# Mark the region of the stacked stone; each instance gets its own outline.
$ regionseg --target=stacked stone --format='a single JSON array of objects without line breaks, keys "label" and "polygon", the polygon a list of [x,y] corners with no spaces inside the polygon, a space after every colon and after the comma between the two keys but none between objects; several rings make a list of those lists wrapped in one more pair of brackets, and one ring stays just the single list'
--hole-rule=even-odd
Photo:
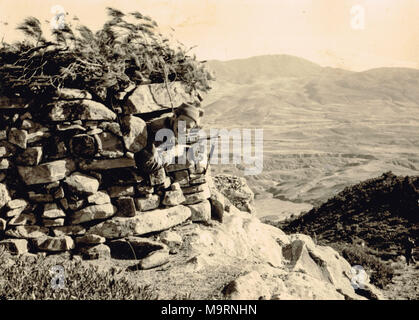
[{"label": "stacked stone", "polygon": [[[43,105],[26,104],[22,99],[0,98],[0,245],[17,254],[28,252],[56,252],[71,251],[79,253],[90,259],[110,254],[110,247],[117,247],[115,241],[127,241],[127,236],[134,243],[140,243],[139,247],[158,248],[155,244],[150,245],[147,241],[133,238],[168,229],[185,221],[190,218],[194,221],[208,221],[211,217],[210,194],[207,182],[209,171],[201,164],[188,163],[183,165],[173,164],[146,177],[141,175],[135,165],[134,154],[146,146],[147,138],[146,122],[133,114],[143,110],[156,109],[156,97],[150,97],[153,88],[142,86],[119,108],[112,110],[94,100],[86,91],[62,89],[58,96]],[[159,104],[157,109],[165,105]]]}]

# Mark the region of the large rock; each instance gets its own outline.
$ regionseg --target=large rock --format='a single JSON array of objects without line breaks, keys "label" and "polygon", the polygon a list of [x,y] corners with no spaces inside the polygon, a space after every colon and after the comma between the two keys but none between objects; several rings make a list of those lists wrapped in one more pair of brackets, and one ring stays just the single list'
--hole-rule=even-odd
[{"label": "large rock", "polygon": [[75,165],[74,161],[70,159],[64,160],[59,160],[42,164],[37,166],[17,166],[19,174],[24,182],[29,185],[54,182],[63,179],[75,170]]},{"label": "large rock", "polygon": [[116,238],[120,238],[135,235],[142,235],[154,232],[165,230],[182,223],[190,217],[191,213],[190,209],[185,206],[181,206],[172,207],[165,209],[158,209],[139,213],[134,217],[129,218],[117,217],[103,222],[89,229],[88,233],[96,234],[111,239]]},{"label": "large rock", "polygon": [[125,144],[126,149],[134,153],[139,151],[143,149],[147,144],[147,126],[144,120],[140,118],[133,116],[124,116],[121,120],[121,128],[123,135],[123,140]]},{"label": "large rock", "polygon": [[8,223],[9,226],[30,225],[35,225],[36,223],[36,218],[34,214],[32,213],[22,213],[12,218]]},{"label": "large rock", "polygon": [[114,215],[117,211],[116,207],[111,204],[104,204],[102,205],[92,205],[75,212],[71,217],[72,224],[78,224],[94,220],[105,219],[110,217]]},{"label": "large rock", "polygon": [[103,132],[95,136],[95,138],[97,142],[98,146],[98,151],[100,154],[102,156],[110,158],[115,158],[122,157],[124,153],[124,147],[122,142],[119,137],[111,133],[107,132]]},{"label": "large rock", "polygon": [[98,152],[98,146],[97,141],[93,136],[85,134],[80,134],[72,137],[69,144],[70,145],[70,149],[73,155],[87,158],[92,157]]},{"label": "large rock", "polygon": [[11,198],[8,191],[7,186],[4,184],[0,183],[0,209],[4,207],[11,199]]},{"label": "large rock", "polygon": [[107,245],[103,244],[99,244],[92,247],[84,247],[80,249],[80,255],[81,253],[83,259],[89,260],[98,259],[108,259],[111,257],[110,253],[110,249]]},{"label": "large rock", "polygon": [[87,199],[88,203],[93,204],[106,204],[111,202],[111,200],[108,194],[104,191],[98,191],[98,192],[94,194],[89,196]]},{"label": "large rock", "polygon": [[240,210],[252,213],[256,212],[254,200],[254,194],[247,184],[245,178],[238,177],[231,175],[225,174],[221,174],[214,177],[213,180],[216,187],[230,202]]},{"label": "large rock", "polygon": [[51,108],[48,116],[51,121],[60,121],[83,120],[116,120],[116,114],[112,111],[103,105],[97,102],[90,100],[83,99],[81,100],[57,101],[52,103],[47,106]]},{"label": "large rock", "polygon": [[[170,108],[171,104],[170,99],[164,84],[152,84],[148,85],[140,85],[128,98],[123,108],[124,114],[135,114],[157,110],[164,108]],[[184,85],[179,82],[171,82],[169,85],[169,89],[174,106],[177,106],[184,102],[193,101],[194,97],[186,92]]]},{"label": "large rock", "polygon": [[8,141],[13,144],[23,149],[26,149],[28,141],[28,132],[25,130],[20,130],[16,128],[11,128],[9,132]]},{"label": "large rock", "polygon": [[211,194],[208,188],[205,188],[205,190],[197,193],[184,195],[185,199],[184,204],[189,205],[196,204],[204,201],[210,198],[211,196]]},{"label": "large rock", "polygon": [[86,229],[83,227],[79,225],[70,225],[68,226],[61,226],[53,228],[52,231],[54,235],[54,236],[58,237],[67,235],[76,236],[81,236],[85,234],[86,233]]},{"label": "large rock", "polygon": [[54,252],[67,251],[75,248],[75,246],[74,242],[72,238],[68,236],[64,236],[60,237],[45,237],[37,238],[32,240],[32,243],[35,248],[40,251]]},{"label": "large rock", "polygon": [[200,203],[187,206],[191,209],[191,220],[194,222],[207,222],[212,219],[211,218],[211,207],[210,202],[207,200]]},{"label": "large rock", "polygon": [[269,290],[266,286],[259,273],[254,271],[239,277],[228,284],[223,290],[224,297],[228,300],[267,300],[271,298],[271,295]]},{"label": "large rock", "polygon": [[2,247],[7,251],[13,255],[18,255],[29,252],[28,251],[28,241],[24,239],[7,239],[0,241],[0,247]]},{"label": "large rock", "polygon": [[7,207],[10,209],[14,209],[23,208],[21,207],[25,208],[28,204],[28,202],[24,199],[13,199],[7,203]]},{"label": "large rock", "polygon": [[96,235],[92,234],[88,234],[80,237],[76,237],[75,240],[77,245],[94,245],[101,244],[106,242],[106,239],[103,237]]},{"label": "large rock", "polygon": [[282,251],[284,258],[289,261],[292,270],[297,270],[323,282],[329,283],[345,297],[352,299],[360,298],[355,293],[354,289],[351,285],[351,280],[352,276],[350,264],[338,254],[335,250],[330,247],[316,245],[310,237],[302,234],[290,235],[291,242],[288,246],[284,246]]},{"label": "large rock", "polygon": [[66,216],[65,212],[58,207],[56,203],[48,203],[44,205],[42,216],[43,218],[52,219],[64,217]]},{"label": "large rock", "polygon": [[106,170],[118,168],[135,167],[135,160],[130,158],[119,158],[115,159],[104,159],[89,161],[81,161],[80,164],[80,168],[83,170]]},{"label": "large rock", "polygon": [[35,225],[31,226],[18,226],[14,228],[7,230],[6,233],[7,236],[16,238],[33,239],[37,238],[44,237],[48,234],[48,228],[42,227]]},{"label": "large rock", "polygon": [[135,194],[134,187],[132,186],[113,186],[107,189],[110,198],[115,198],[128,196],[132,196]]},{"label": "large rock", "polygon": [[157,250],[166,249],[166,246],[162,243],[145,238],[131,236],[126,238],[110,241],[109,246],[111,249],[111,253],[113,258],[122,259],[141,259],[145,257],[150,253]]},{"label": "large rock", "polygon": [[166,250],[160,250],[151,253],[140,261],[138,265],[141,270],[146,270],[160,266],[165,264],[170,261],[169,260],[169,252]]},{"label": "large rock", "polygon": [[162,204],[168,206],[175,206],[180,204],[185,201],[185,198],[182,192],[182,190],[168,190],[170,191],[166,191],[164,197],[162,201]]},{"label": "large rock", "polygon": [[131,197],[123,197],[116,199],[115,203],[118,209],[118,216],[133,217],[136,213],[136,209],[133,198]]},{"label": "large rock", "polygon": [[99,186],[99,182],[96,178],[83,174],[79,172],[75,172],[66,178],[64,182],[66,183],[70,190],[72,190],[72,191],[80,194],[91,195],[95,194],[98,190]]},{"label": "large rock", "polygon": [[155,194],[153,195],[149,195],[145,197],[140,198],[136,198],[134,199],[136,207],[138,211],[146,211],[153,210],[158,208],[160,204],[160,199],[159,195]]}]

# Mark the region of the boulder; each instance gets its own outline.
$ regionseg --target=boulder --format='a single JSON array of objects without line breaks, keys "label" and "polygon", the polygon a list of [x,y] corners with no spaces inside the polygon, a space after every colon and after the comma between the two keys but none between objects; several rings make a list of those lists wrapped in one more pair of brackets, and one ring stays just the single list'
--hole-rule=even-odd
[{"label": "boulder", "polygon": [[95,194],[98,190],[99,186],[99,182],[96,178],[83,174],[79,172],[74,172],[74,173],[67,177],[64,181],[70,190],[76,193],[88,195],[91,195]]},{"label": "boulder", "polygon": [[55,227],[64,226],[65,220],[62,218],[58,218],[60,219],[42,219],[42,225],[46,227]]},{"label": "boulder", "polygon": [[54,236],[58,237],[67,235],[74,236],[81,236],[85,234],[86,233],[86,229],[83,227],[79,225],[71,225],[67,226],[61,226],[53,228],[52,229]]},{"label": "boulder", "polygon": [[84,120],[115,120],[117,115],[105,106],[100,103],[90,100],[82,99],[80,100],[57,101],[47,105],[50,109],[48,116],[50,121],[61,121]]},{"label": "boulder", "polygon": [[28,132],[25,130],[20,130],[16,128],[11,128],[9,132],[8,139],[9,142],[23,149],[26,149],[28,141]]},{"label": "boulder", "polygon": [[122,198],[118,198],[115,202],[118,210],[118,216],[132,217],[135,216],[136,210],[135,203],[134,205],[134,200],[130,197],[120,197]]},{"label": "boulder", "polygon": [[75,212],[71,217],[72,224],[78,224],[90,221],[108,218],[112,216],[117,212],[116,207],[111,204],[105,204],[101,205],[92,205]]},{"label": "boulder", "polygon": [[104,191],[99,191],[94,194],[89,196],[87,199],[88,203],[93,204],[106,204],[111,202],[111,200],[108,194]]},{"label": "boulder", "polygon": [[108,239],[120,238],[135,235],[142,235],[154,232],[166,230],[185,221],[190,217],[191,213],[190,209],[185,206],[179,205],[181,206],[172,207],[165,209],[158,209],[139,213],[134,217],[129,218],[117,217],[103,222],[94,226],[88,230],[88,234],[96,234],[104,237]]},{"label": "boulder", "polygon": [[360,298],[355,293],[354,289],[351,284],[352,273],[350,264],[338,254],[335,250],[330,247],[316,245],[309,236],[301,234],[294,234],[290,236],[291,243],[287,246],[284,246],[282,250],[284,259],[288,261],[292,270],[296,270],[304,272],[314,278],[326,283],[330,283],[341,294],[350,299],[356,299]]},{"label": "boulder", "polygon": [[216,188],[236,207],[241,211],[245,211],[251,213],[255,213],[254,194],[247,184],[245,178],[238,177],[231,175],[225,174],[221,174],[214,177],[213,180]]},{"label": "boulder", "polygon": [[35,184],[48,183],[61,180],[68,176],[71,172],[75,170],[75,165],[74,161],[69,159],[59,160],[42,164],[37,166],[17,166],[19,174],[26,185],[31,185]]},{"label": "boulder", "polygon": [[134,159],[126,158],[119,158],[115,159],[96,159],[91,161],[87,161],[85,160],[80,162],[80,169],[88,171],[89,170],[107,170],[111,169],[120,168],[135,167],[135,161]]},{"label": "boulder", "polygon": [[204,188],[206,189],[204,191],[192,194],[189,194],[185,195],[185,200],[183,203],[183,204],[188,205],[196,204],[204,201],[210,198],[211,196],[211,194],[208,188]]},{"label": "boulder", "polygon": [[134,187],[132,186],[113,186],[107,189],[108,193],[111,198],[115,198],[127,196],[132,196],[135,194]]},{"label": "boulder", "polygon": [[139,237],[130,236],[122,239],[114,240],[108,243],[111,250],[111,254],[113,258],[122,259],[141,259],[145,257],[150,253],[157,250],[166,249],[166,246],[162,243],[145,238]]},{"label": "boulder", "polygon": [[182,190],[172,190],[170,191],[166,191],[164,195],[164,197],[162,201],[162,204],[168,206],[175,206],[180,204],[185,201],[185,198],[183,194]]},{"label": "boulder", "polygon": [[188,206],[191,210],[191,220],[194,222],[207,222],[211,220],[211,207],[210,202],[207,200],[197,204],[189,205]]},{"label": "boulder", "polygon": [[163,185],[166,179],[166,174],[164,168],[159,168],[161,169],[157,170],[149,175],[150,185],[153,186]]},{"label": "boulder", "polygon": [[228,300],[269,300],[271,297],[269,290],[262,279],[259,273],[255,271],[253,271],[239,277],[228,284],[222,291],[224,296]]},{"label": "boulder", "polygon": [[29,204],[28,203],[25,199],[13,199],[7,203],[7,207],[10,209],[16,209],[20,208],[25,207]]},{"label": "boulder", "polygon": [[110,254],[110,249],[107,245],[103,244],[99,244],[99,245],[92,246],[80,248],[79,252],[82,256],[82,258],[87,260],[102,259],[110,259],[111,255]]},{"label": "boulder", "polygon": [[64,217],[66,216],[65,212],[59,208],[58,207],[56,203],[45,203],[44,206],[42,216],[43,218],[52,219]]},{"label": "boulder", "polygon": [[11,198],[10,196],[6,185],[1,183],[0,184],[0,209],[4,207],[10,200],[11,202]]},{"label": "boulder", "polygon": [[29,199],[34,202],[41,203],[47,202],[51,202],[54,200],[53,195],[49,194],[44,194],[36,193],[32,191],[29,191],[28,194]]},{"label": "boulder", "polygon": [[0,247],[2,247],[11,254],[14,255],[18,255],[23,254],[28,252],[28,241],[24,239],[6,239],[0,241]]},{"label": "boulder", "polygon": [[103,132],[94,136],[97,142],[98,146],[98,151],[100,155],[105,157],[112,158],[118,158],[123,156],[124,154],[124,147],[122,142],[119,137],[109,132]]},{"label": "boulder", "polygon": [[32,213],[22,213],[12,218],[8,223],[9,226],[30,225],[34,225],[36,222],[36,218],[34,214]]},{"label": "boulder", "polygon": [[142,270],[152,269],[153,268],[158,267],[165,264],[169,262],[169,252],[166,250],[160,250],[151,253],[140,261],[138,265],[138,267]]},{"label": "boulder", "polygon": [[41,161],[43,153],[42,148],[43,147],[32,147],[28,148],[22,153],[16,157],[16,164],[27,166],[34,166],[38,165]]},{"label": "boulder", "polygon": [[157,195],[149,195],[143,198],[136,198],[134,199],[136,207],[138,211],[146,211],[153,210],[159,207],[160,203],[160,197]]},{"label": "boulder", "polygon": [[32,242],[33,246],[38,250],[41,251],[54,252],[67,251],[75,248],[75,246],[74,242],[72,238],[68,236],[56,237],[52,237],[46,236],[48,237],[44,237],[33,239]]},{"label": "boulder", "polygon": [[106,239],[100,236],[92,234],[88,234],[83,236],[74,238],[77,245],[94,245],[101,244],[106,242]]},{"label": "boulder", "polygon": [[72,137],[69,144],[72,154],[78,156],[87,158],[92,157],[98,152],[98,147],[96,139],[93,136],[85,134],[80,134]]},{"label": "boulder", "polygon": [[123,135],[123,139],[125,146],[128,151],[134,152],[138,152],[144,148],[147,144],[147,126],[144,120],[140,118],[133,116],[130,115],[122,117],[121,122],[121,128]]},{"label": "boulder", "polygon": [[183,170],[179,171],[173,172],[173,182],[178,183],[181,187],[185,187],[189,186],[189,174],[188,170]]},{"label": "boulder", "polygon": [[182,236],[177,233],[173,231],[169,231],[169,230],[161,233],[159,236],[160,241],[165,244],[171,247],[181,246],[183,242]]},{"label": "boulder", "polygon": [[0,159],[0,170],[7,170],[9,168],[10,164],[10,163],[8,159]]}]

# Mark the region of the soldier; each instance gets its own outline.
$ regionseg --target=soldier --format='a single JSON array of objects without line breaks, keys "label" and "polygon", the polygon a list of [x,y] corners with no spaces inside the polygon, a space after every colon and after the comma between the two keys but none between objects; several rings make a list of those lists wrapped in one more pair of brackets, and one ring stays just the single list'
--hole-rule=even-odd
[{"label": "soldier", "polygon": [[405,243],[405,252],[406,262],[408,266],[412,261],[412,264],[416,264],[416,262],[413,256],[413,250],[415,247],[415,240],[409,236],[406,240]]},{"label": "soldier", "polygon": [[[179,134],[183,134],[187,135],[191,130],[200,126],[201,120],[204,113],[198,102],[193,103],[184,103],[175,109],[173,116],[159,118],[154,120],[147,124],[147,132],[148,136],[147,145],[145,148],[135,154],[135,159],[137,167],[145,174],[149,174],[161,168],[162,166],[162,162],[156,147],[157,147],[164,143],[174,146],[177,142],[177,138]],[[159,141],[156,136],[160,129],[168,129],[172,131],[173,135],[171,141]],[[184,126],[180,126],[180,121],[183,121]],[[184,132],[180,132],[180,128],[184,130]]]}]

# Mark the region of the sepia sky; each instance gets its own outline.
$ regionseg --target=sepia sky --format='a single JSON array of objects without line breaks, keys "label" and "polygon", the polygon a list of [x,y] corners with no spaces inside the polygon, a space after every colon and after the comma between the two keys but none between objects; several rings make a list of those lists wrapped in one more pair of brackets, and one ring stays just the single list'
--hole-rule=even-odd
[{"label": "sepia sky", "polygon": [[[33,15],[42,21],[52,19],[51,8],[55,5],[60,5],[69,13],[67,19],[77,16],[83,24],[95,29],[102,25],[105,18],[105,7],[111,6],[126,12],[139,11],[150,16],[157,21],[165,34],[172,32],[170,26],[174,29],[174,37],[188,46],[198,46],[194,51],[199,59],[210,59],[227,60],[267,54],[290,54],[305,58],[325,66],[339,67],[356,71],[385,66],[398,66],[419,68],[419,0],[112,0],[0,0],[0,36],[9,41],[16,39],[19,33],[13,28],[26,17]],[[364,29],[353,28],[351,10],[354,5],[361,5],[365,10]]]}]

